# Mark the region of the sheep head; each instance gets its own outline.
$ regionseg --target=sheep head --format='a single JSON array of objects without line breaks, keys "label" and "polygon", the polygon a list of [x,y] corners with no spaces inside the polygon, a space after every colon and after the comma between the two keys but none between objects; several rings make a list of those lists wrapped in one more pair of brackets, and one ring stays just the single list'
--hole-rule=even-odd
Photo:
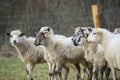
[{"label": "sheep head", "polygon": [[87,38],[90,33],[91,33],[93,28],[91,27],[77,27],[75,30],[75,32],[73,36],[72,40],[75,46],[79,45],[80,42],[82,38]]},{"label": "sheep head", "polygon": [[49,27],[42,27],[36,35],[36,39],[34,43],[36,47],[37,46],[38,46],[45,43],[45,42],[50,36],[51,35],[53,34],[53,30]]},{"label": "sheep head", "polygon": [[120,33],[120,28],[116,28],[116,30],[115,28],[113,33],[116,34]]},{"label": "sheep head", "polygon": [[102,39],[102,33],[103,35],[102,29],[98,28],[97,28],[93,29],[93,30],[90,34],[87,39],[89,43],[90,42],[95,42],[100,43]]},{"label": "sheep head", "polygon": [[20,41],[20,39],[21,39],[26,35],[19,30],[14,30],[9,33],[6,34],[10,37],[10,41],[11,45],[19,45]]}]

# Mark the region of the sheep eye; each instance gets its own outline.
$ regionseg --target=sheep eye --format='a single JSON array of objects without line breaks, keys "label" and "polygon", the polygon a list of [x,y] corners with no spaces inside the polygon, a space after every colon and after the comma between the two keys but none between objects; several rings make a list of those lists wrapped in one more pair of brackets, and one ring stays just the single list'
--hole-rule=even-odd
[{"label": "sheep eye", "polygon": [[41,38],[45,38],[45,33],[41,32],[43,33],[39,33],[41,34],[39,35]]},{"label": "sheep eye", "polygon": [[49,30],[44,30],[44,32],[47,32]]}]

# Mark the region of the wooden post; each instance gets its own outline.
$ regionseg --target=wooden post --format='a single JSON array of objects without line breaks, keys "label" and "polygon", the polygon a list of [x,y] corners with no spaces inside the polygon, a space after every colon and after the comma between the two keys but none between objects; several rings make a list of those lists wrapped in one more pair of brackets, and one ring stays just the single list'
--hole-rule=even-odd
[{"label": "wooden post", "polygon": [[98,9],[97,5],[92,5],[91,9],[92,7],[92,13],[93,17],[94,27],[99,28],[100,26],[99,16]]}]

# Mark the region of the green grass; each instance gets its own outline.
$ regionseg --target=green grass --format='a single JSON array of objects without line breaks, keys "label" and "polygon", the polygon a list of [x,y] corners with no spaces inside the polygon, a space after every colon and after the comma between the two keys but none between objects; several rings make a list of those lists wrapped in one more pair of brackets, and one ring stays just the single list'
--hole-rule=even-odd
[{"label": "green grass", "polygon": [[[20,59],[14,58],[9,58],[5,59],[0,59],[0,80],[26,80],[26,74],[27,76],[25,69],[25,64],[23,62],[22,63]],[[47,64],[38,64],[40,65],[37,64],[33,72],[33,74],[32,74],[35,80],[47,80],[47,72],[48,74],[47,70],[48,72]]]},{"label": "green grass", "polygon": [[[2,58],[4,59],[0,59],[0,80],[26,80],[26,76],[27,76],[25,69],[25,65],[20,59],[16,58]],[[34,79],[35,80],[47,80],[48,78],[48,68],[47,63],[42,63],[44,64],[37,64],[34,69],[32,75]],[[71,69],[70,72],[68,80],[74,80],[75,73],[76,72]],[[119,76],[120,78],[120,72],[116,74]],[[110,77],[111,78],[111,74]],[[111,80],[113,79],[109,79]],[[63,72],[64,74],[64,71]]]},{"label": "green grass", "polygon": [[[16,58],[3,58],[5,59],[0,59],[0,80],[26,80],[26,74],[27,76],[25,69],[25,65],[20,59]],[[43,63],[41,64],[37,64],[34,69],[32,75],[34,79],[35,80],[47,80],[48,78],[48,68],[47,63]],[[74,80],[74,74],[75,76],[74,71],[70,72],[73,73],[69,75],[69,79],[67,80]]]}]

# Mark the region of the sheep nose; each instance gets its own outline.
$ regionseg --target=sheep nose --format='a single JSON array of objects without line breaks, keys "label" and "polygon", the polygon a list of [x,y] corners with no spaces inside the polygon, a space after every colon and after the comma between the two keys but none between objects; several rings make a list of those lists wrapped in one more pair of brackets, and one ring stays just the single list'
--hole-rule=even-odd
[{"label": "sheep nose", "polygon": [[17,43],[15,39],[13,42],[16,43]]},{"label": "sheep nose", "polygon": [[78,43],[77,42],[73,42],[75,46],[78,46]]},{"label": "sheep nose", "polygon": [[40,44],[38,40],[36,39],[34,43],[35,46],[39,46]]}]

